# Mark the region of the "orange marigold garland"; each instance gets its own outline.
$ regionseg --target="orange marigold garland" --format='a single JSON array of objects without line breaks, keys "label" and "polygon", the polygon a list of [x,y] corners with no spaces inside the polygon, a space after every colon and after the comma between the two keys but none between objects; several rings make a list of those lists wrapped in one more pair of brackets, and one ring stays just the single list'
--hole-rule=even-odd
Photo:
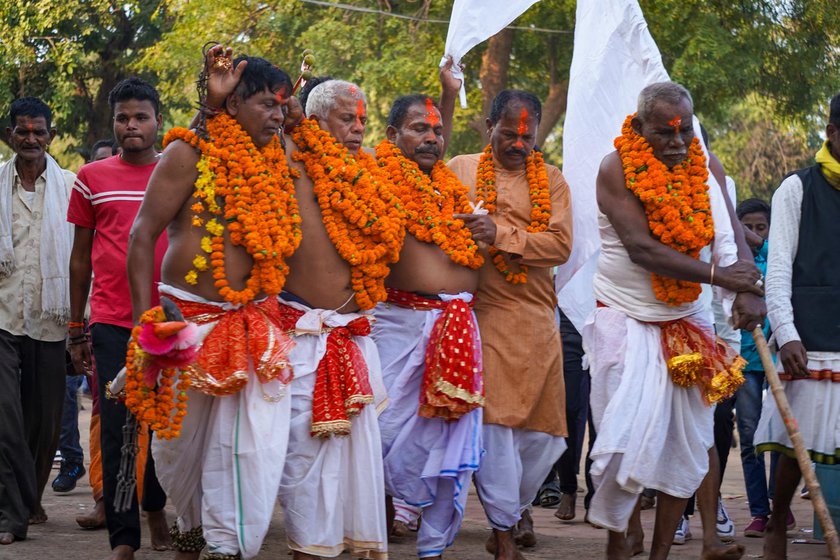
[{"label": "orange marigold garland", "polygon": [[[670,169],[654,156],[652,148],[645,139],[634,131],[631,124],[634,114],[627,117],[622,127],[622,135],[616,138],[614,144],[621,158],[627,187],[640,199],[644,207],[651,233],[662,243],[680,252],[697,259],[701,249],[710,243],[714,235],[714,228],[707,185],[708,175],[705,156],[698,139],[694,138],[690,145],[687,158],[680,164]],[[701,284],[667,277],[651,273],[654,296],[669,305],[676,306],[695,301],[701,292]]]},{"label": "orange marigold garland", "polygon": [[[190,378],[186,366],[194,361],[197,353],[196,326],[183,321],[168,321],[161,306],[157,306],[144,312],[138,324],[133,328],[126,358],[125,404],[140,422],[146,422],[159,438],[168,439],[179,437],[182,422],[187,413],[187,391],[190,387]],[[176,396],[174,387],[176,375],[178,383]]]},{"label": "orange marigold garland", "polygon": [[[548,177],[542,153],[533,150],[526,159],[526,176],[528,181],[531,204],[531,222],[527,228],[528,232],[535,233],[547,231],[551,215],[551,204]],[[484,202],[483,206],[491,215],[496,209],[496,202],[497,196],[495,174],[495,164],[493,159],[491,146],[487,145],[480,159],[477,172],[476,191],[476,199]],[[495,247],[491,246],[489,252],[495,266],[505,277],[508,282],[515,284],[526,283],[528,270],[527,265],[518,265],[518,273],[513,268],[513,263],[508,264],[502,252]]]},{"label": "orange marigold garland", "polygon": [[295,160],[302,161],[313,184],[327,233],[339,254],[351,266],[351,282],[357,304],[362,309],[370,309],[388,297],[383,283],[389,272],[388,264],[398,260],[405,234],[404,219],[398,199],[392,191],[393,186],[372,156],[361,151],[354,157],[313,119],[306,119],[293,130],[292,136],[299,149],[293,156]]},{"label": "orange marigold garland", "polygon": [[417,163],[403,155],[399,148],[386,139],[376,147],[377,161],[393,182],[394,192],[400,200],[406,217],[406,229],[420,241],[437,245],[457,264],[474,269],[480,268],[484,260],[469,230],[461,220],[452,219],[454,213],[472,213],[472,208],[468,196],[468,189],[442,161],[436,162],[430,176],[421,171]]},{"label": "orange marigold garland", "polygon": [[[277,295],[282,289],[289,271],[286,261],[295,251],[301,240],[300,217],[291,173],[279,138],[275,137],[265,147],[257,148],[248,134],[233,117],[223,113],[208,121],[207,126],[210,141],[203,140],[192,131],[182,128],[171,129],[164,137],[164,146],[176,139],[183,140],[202,152],[197,167],[199,174],[194,190],[193,226],[205,228],[208,233],[201,241],[202,254],[196,255],[185,281],[196,285],[199,273],[212,268],[215,286],[226,301],[245,305],[260,294]],[[230,287],[225,270],[225,229],[232,244],[244,247],[254,262],[246,287],[240,291]]]}]

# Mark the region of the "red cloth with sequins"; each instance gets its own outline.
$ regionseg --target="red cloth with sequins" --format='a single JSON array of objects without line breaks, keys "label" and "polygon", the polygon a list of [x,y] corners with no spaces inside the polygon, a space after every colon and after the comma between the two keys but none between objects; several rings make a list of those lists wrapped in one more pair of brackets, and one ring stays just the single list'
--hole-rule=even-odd
[{"label": "red cloth with sequins", "polygon": [[[325,353],[317,367],[315,385],[313,392],[311,433],[313,437],[328,437],[332,435],[349,435],[351,430],[350,418],[358,414],[368,404],[372,403],[374,399],[367,366],[363,355],[352,336],[369,336],[371,329],[369,317],[363,316],[349,322],[346,326],[322,327],[322,333],[328,333]],[[288,331],[294,331],[298,319],[303,316],[304,312],[281,303],[279,312],[283,328]]]},{"label": "red cloth with sequins", "polygon": [[226,310],[217,305],[183,300],[167,295],[178,307],[187,320],[200,325],[217,322],[203,340],[195,363],[189,366],[192,388],[207,394],[218,396],[230,395],[241,390],[247,384],[250,357],[257,376],[262,383],[277,379],[286,385],[292,380],[292,372],[287,359],[289,353],[295,344],[281,323],[280,305],[276,298],[268,298],[259,302],[253,302],[236,309]]},{"label": "red cloth with sequins", "polygon": [[472,303],[457,299],[446,301],[425,298],[416,294],[389,288],[387,302],[392,304],[416,310],[442,310],[432,329],[425,356],[426,367],[421,388],[419,415],[428,418],[440,417],[449,420],[455,420],[484,404],[484,392],[481,359],[481,351],[478,329],[472,309]]}]

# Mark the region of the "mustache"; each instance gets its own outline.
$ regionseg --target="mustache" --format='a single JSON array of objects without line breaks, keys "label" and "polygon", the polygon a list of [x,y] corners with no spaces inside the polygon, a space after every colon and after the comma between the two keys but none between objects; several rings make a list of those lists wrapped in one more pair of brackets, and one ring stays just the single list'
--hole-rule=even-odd
[{"label": "mustache", "polygon": [[524,158],[528,156],[528,152],[524,149],[512,147],[505,150],[505,154],[512,155],[518,155]]},{"label": "mustache", "polygon": [[430,154],[440,157],[440,149],[436,146],[420,146],[415,149],[415,153],[420,154],[418,153]]}]

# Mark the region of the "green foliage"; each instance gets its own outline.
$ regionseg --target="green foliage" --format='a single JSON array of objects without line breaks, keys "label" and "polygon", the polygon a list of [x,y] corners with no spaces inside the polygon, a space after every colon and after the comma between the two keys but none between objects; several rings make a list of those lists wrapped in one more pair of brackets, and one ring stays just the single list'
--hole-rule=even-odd
[{"label": "green foliage", "polygon": [[733,107],[726,125],[713,132],[711,140],[712,148],[719,156],[727,172],[736,182],[738,200],[753,197],[761,198],[769,202],[773,193],[785,176],[796,170],[813,164],[813,158],[822,141],[818,134],[819,126],[807,128],[802,123],[781,119],[777,112],[767,109],[772,108],[772,101],[753,95]]},{"label": "green foliage", "polygon": [[0,107],[6,108],[14,98],[26,95],[39,96],[52,107],[56,116],[55,124],[61,134],[73,138],[66,145],[71,154],[56,153],[61,157],[71,155],[73,151],[86,153],[86,149],[97,139],[111,136],[110,111],[107,104],[107,94],[119,80],[129,75],[132,63],[140,51],[156,43],[172,21],[158,0],[127,0],[118,4],[107,0],[40,0],[36,1],[0,0]]},{"label": "green foliage", "polygon": [[[201,66],[201,48],[210,39],[232,46],[235,51],[267,58],[297,77],[303,49],[313,49],[317,60],[316,73],[358,82],[369,97],[368,145],[384,137],[384,124],[391,102],[399,95],[414,92],[438,93],[437,66],[444,47],[447,25],[427,20],[448,20],[454,0],[344,0],[345,4],[423,19],[415,21],[288,0],[128,0],[116,4],[110,0],[0,0],[0,108],[19,95],[38,95],[53,106],[63,144],[52,151],[83,152],[95,139],[110,135],[110,112],[105,99],[117,80],[136,73],[155,83],[161,92],[166,126],[187,124],[196,104],[195,81]],[[715,149],[743,189],[763,189],[777,183],[783,168],[754,164],[755,144],[767,144],[768,152],[760,157],[773,158],[772,146],[785,145],[783,159],[790,164],[801,160],[791,154],[811,154],[828,98],[840,82],[840,39],[837,0],[641,0],[641,5],[670,75],[693,91],[697,112],[716,139]],[[573,41],[575,0],[541,0],[515,22],[514,34],[506,86],[530,90],[545,101],[544,114],[549,124],[542,147],[551,161],[561,163],[562,120]],[[482,141],[477,132],[483,130],[481,70],[487,47],[484,43],[465,56],[469,108],[457,109],[449,155],[480,150]],[[536,31],[533,27],[561,31],[555,34]]]}]

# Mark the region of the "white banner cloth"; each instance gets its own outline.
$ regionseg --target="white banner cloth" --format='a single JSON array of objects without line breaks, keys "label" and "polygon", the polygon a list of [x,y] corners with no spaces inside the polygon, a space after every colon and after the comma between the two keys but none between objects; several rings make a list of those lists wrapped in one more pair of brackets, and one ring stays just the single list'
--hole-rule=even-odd
[{"label": "white banner cloth", "polygon": [[474,47],[499,32],[539,0],[455,0],[452,10],[445,48],[444,56],[440,63],[441,67],[445,65],[447,56],[451,56],[454,62],[452,73],[454,77],[461,80],[460,99],[462,108],[467,107],[464,83],[464,77],[459,65],[462,57]]},{"label": "white banner cloth", "polygon": [[[638,94],[646,85],[670,79],[637,0],[578,0],[577,7],[573,57],[571,65],[567,107],[563,135],[563,174],[571,188],[574,217],[574,236],[573,249],[568,262],[557,269],[555,283],[559,305],[580,332],[595,306],[592,284],[600,247],[595,183],[601,160],[614,149],[613,141],[621,132],[621,126],[626,116],[636,111]],[[733,236],[727,213],[721,213],[719,202],[714,201],[718,257],[727,265],[734,261]],[[711,198],[721,190],[711,173],[709,183]],[[695,116],[695,132],[699,135],[699,124]]]}]

